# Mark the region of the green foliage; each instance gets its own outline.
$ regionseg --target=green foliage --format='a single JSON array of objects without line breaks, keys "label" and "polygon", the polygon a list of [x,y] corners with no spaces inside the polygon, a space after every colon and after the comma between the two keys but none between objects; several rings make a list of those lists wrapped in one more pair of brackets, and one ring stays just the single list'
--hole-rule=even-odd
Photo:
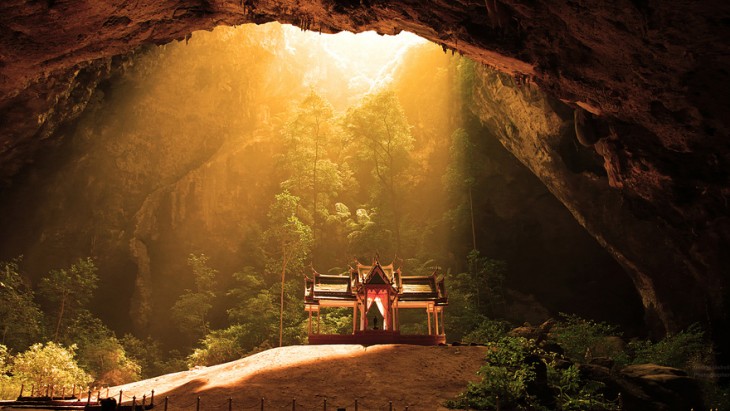
[{"label": "green foliage", "polygon": [[83,386],[88,384],[93,380],[84,370],[79,367],[75,359],[76,346],[65,347],[52,341],[45,344],[39,343],[33,345],[27,350],[15,356],[11,370],[16,379],[27,386],[40,387],[51,384],[57,386]]},{"label": "green foliage", "polygon": [[98,286],[97,268],[91,258],[81,258],[68,269],[51,270],[48,276],[43,278],[40,284],[40,294],[53,303],[58,304],[57,310],[57,320],[55,325],[54,340],[58,341],[60,331],[65,319],[74,317],[77,311],[85,307]]},{"label": "green foliage", "polygon": [[483,379],[478,382],[469,382],[466,391],[460,394],[453,400],[447,401],[446,406],[451,408],[487,410],[497,408],[497,396],[501,407],[505,409],[532,409],[538,406],[535,397],[527,393],[528,384],[536,378],[535,370],[525,362],[528,355],[536,354],[537,349],[530,341],[520,337],[504,337],[498,341],[487,343],[486,363],[477,373]]},{"label": "green foliage", "polygon": [[353,329],[352,318],[352,309],[348,308],[329,308],[322,311],[320,322],[320,332],[323,334],[351,334]]},{"label": "green foliage", "polygon": [[221,330],[212,330],[201,342],[201,347],[196,348],[188,358],[188,366],[191,368],[197,366],[208,366],[231,361],[242,358],[249,350],[246,347],[251,345],[250,340],[257,338],[251,335],[251,330],[245,325],[237,324]]},{"label": "green foliage", "polygon": [[[291,295],[286,292],[286,274],[301,272],[304,266],[304,262],[311,248],[313,240],[311,228],[303,223],[296,215],[299,204],[299,198],[285,191],[275,196],[275,200],[269,211],[269,228],[263,233],[265,248],[268,257],[267,270],[270,274],[279,273],[281,277],[280,296],[279,347],[284,344],[284,316],[287,311],[288,322],[292,322],[290,312],[285,310],[285,302]],[[289,325],[288,335],[293,331]],[[300,314],[293,317],[301,317],[301,309]],[[297,304],[301,300],[297,299]]]},{"label": "green foliage", "polygon": [[9,374],[11,369],[12,356],[5,345],[0,344],[0,400],[15,399],[18,395],[20,388],[20,384]]},{"label": "green foliage", "polygon": [[573,314],[560,313],[561,320],[556,323],[550,334],[550,338],[559,344],[563,349],[566,356],[577,361],[581,361],[597,353],[601,355],[616,359],[622,357],[623,351],[619,348],[611,344],[607,337],[617,336],[621,335],[617,327],[606,323],[585,319]]},{"label": "green foliage", "polygon": [[35,340],[40,338],[43,315],[34,300],[34,294],[32,290],[20,275],[19,264],[23,258],[19,257],[7,262],[0,262],[0,329],[2,336],[0,343],[14,350],[24,350]]},{"label": "green foliage", "polygon": [[208,266],[208,262],[209,258],[203,254],[198,255],[190,254],[187,261],[188,265],[192,269],[195,286],[194,290],[186,289],[171,308],[171,314],[178,328],[184,333],[192,338],[199,338],[207,334],[209,329],[208,314],[212,307],[212,302],[215,297],[213,289],[217,272],[218,271]]},{"label": "green foliage", "polygon": [[593,410],[618,410],[617,404],[611,401],[606,400],[600,391],[604,386],[604,384],[596,381],[586,381],[581,379],[579,371],[577,367],[573,365],[565,369],[559,369],[548,363],[548,377],[549,383],[555,392],[556,405],[558,410],[572,411]]},{"label": "green foliage", "polygon": [[140,366],[140,378],[146,379],[169,373],[180,371],[187,369],[186,363],[178,351],[167,353],[162,350],[160,342],[148,337],[143,340],[136,337],[130,334],[125,334],[119,341],[123,348],[126,354],[132,361]]},{"label": "green foliage", "polygon": [[628,349],[633,355],[632,364],[650,363],[679,368],[691,368],[696,364],[707,364],[712,362],[712,347],[706,340],[702,328],[697,324],[693,324],[685,330],[681,331],[676,334],[670,335],[657,342],[645,341],[633,341],[629,343]]},{"label": "green foliage", "polygon": [[511,324],[502,320],[493,320],[485,317],[475,328],[466,334],[461,340],[465,343],[482,343],[498,341],[504,337],[511,328]]},{"label": "green foliage", "polygon": [[357,176],[364,179],[365,172],[369,172],[374,181],[369,184],[371,191],[371,200],[384,220],[380,230],[392,229],[394,249],[388,250],[379,249],[380,252],[396,253],[400,252],[403,215],[401,199],[406,197],[409,188],[405,175],[410,164],[414,140],[408,120],[397,96],[393,91],[385,90],[378,93],[367,95],[357,106],[349,108],[344,118],[344,126],[357,157],[360,161],[355,162]]},{"label": "green foliage", "polygon": [[123,346],[112,331],[98,318],[86,310],[80,310],[77,315],[69,325],[69,331],[64,333],[63,343],[68,346],[77,345],[76,356],[79,366],[91,375],[95,385],[118,385],[138,380],[141,373],[140,365],[128,356]]},{"label": "green foliage", "polygon": [[[450,408],[488,410],[497,409],[497,397],[501,409],[518,410],[544,410],[549,409],[566,410],[616,410],[616,404],[605,399],[599,390],[604,386],[600,383],[581,379],[577,368],[573,366],[566,369],[559,369],[555,367],[554,357],[536,346],[534,341],[519,337],[503,337],[487,344],[486,364],[477,372],[482,381],[470,383],[465,391],[452,400],[447,401],[446,406]],[[532,391],[537,380],[536,358],[547,368],[547,394],[552,398],[538,398]]]},{"label": "green foliage", "polygon": [[[477,333],[469,338],[481,338],[479,333],[494,333],[495,338],[499,336],[498,329],[507,324],[497,319],[495,324],[488,318],[499,318],[503,315],[505,302],[503,286],[506,270],[506,266],[504,262],[486,257],[482,257],[478,251],[472,249],[467,258],[468,271],[459,273],[448,273],[446,277],[449,290],[449,336],[456,340],[462,339],[473,331]],[[484,327],[483,331],[475,331],[480,327]]]}]

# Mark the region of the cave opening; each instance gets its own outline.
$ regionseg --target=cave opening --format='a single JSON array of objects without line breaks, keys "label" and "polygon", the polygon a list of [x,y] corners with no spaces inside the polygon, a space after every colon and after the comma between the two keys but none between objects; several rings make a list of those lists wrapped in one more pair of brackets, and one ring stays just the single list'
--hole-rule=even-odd
[{"label": "cave opening", "polygon": [[[621,266],[585,231],[542,183],[498,142],[494,131],[506,122],[523,121],[526,128],[544,126],[559,143],[572,172],[602,175],[601,159],[576,143],[572,130],[572,111],[540,93],[537,87],[491,70],[404,32],[394,46],[375,33],[340,33],[347,41],[329,41],[330,36],[272,23],[259,26],[220,27],[210,32],[196,32],[187,40],[141,50],[116,60],[113,75],[97,84],[78,121],[59,130],[62,144],[44,154],[48,158],[8,188],[2,230],[19,234],[2,238],[3,259],[24,254],[27,271],[37,278],[77,257],[92,255],[99,262],[102,290],[95,298],[95,312],[115,330],[167,338],[170,345],[182,339],[168,317],[176,298],[194,285],[187,255],[204,253],[220,274],[216,286],[221,301],[214,305],[210,321],[213,328],[224,327],[233,296],[224,292],[237,286],[235,274],[264,269],[260,240],[276,194],[286,191],[299,197],[303,222],[312,226],[315,244],[311,264],[319,271],[345,269],[353,254],[364,261],[375,255],[404,258],[403,265],[417,272],[438,264],[455,274],[466,270],[466,256],[475,245],[486,257],[505,262],[504,282],[511,318],[534,323],[563,311],[622,325],[629,335],[641,334],[643,311],[637,292]],[[377,128],[375,121],[394,114],[403,134],[393,169],[371,164],[388,153],[367,157],[377,149],[353,140]],[[475,103],[474,88],[494,90],[503,100]],[[322,127],[323,148],[297,135],[313,127]],[[379,174],[399,168],[400,186],[381,184]],[[327,185],[311,174],[312,157],[322,155],[320,175],[332,180]]]}]

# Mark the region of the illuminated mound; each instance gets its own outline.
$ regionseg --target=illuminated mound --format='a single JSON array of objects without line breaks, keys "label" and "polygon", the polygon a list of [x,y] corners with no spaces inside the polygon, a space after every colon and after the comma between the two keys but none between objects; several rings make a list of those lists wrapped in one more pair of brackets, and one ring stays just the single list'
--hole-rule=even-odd
[{"label": "illuminated mound", "polygon": [[127,397],[147,395],[154,389],[156,405],[161,405],[165,396],[169,397],[168,410],[194,408],[197,397],[201,397],[201,410],[225,407],[230,396],[234,409],[246,409],[260,403],[260,398],[265,398],[267,408],[277,409],[296,400],[301,409],[320,409],[326,397],[329,409],[344,407],[351,408],[357,398],[360,410],[387,409],[389,400],[393,402],[394,409],[431,410],[441,409],[443,402],[463,390],[469,380],[474,380],[485,353],[484,347],[430,347],[399,345],[382,345],[367,347],[356,345],[327,345],[323,346],[294,346],[271,349],[243,359],[224,364],[171,374],[110,389],[110,395],[118,394],[120,389],[124,391],[125,403]]}]

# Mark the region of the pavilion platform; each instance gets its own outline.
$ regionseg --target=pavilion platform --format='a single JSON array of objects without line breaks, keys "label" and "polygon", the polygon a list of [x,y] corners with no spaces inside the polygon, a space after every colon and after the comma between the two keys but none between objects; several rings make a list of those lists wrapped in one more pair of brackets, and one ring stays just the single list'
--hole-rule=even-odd
[{"label": "pavilion platform", "polygon": [[316,345],[345,344],[357,344],[367,346],[381,344],[401,344],[431,346],[435,345],[446,344],[446,335],[416,335],[400,334],[399,332],[370,330],[363,332],[357,332],[353,334],[342,335],[322,334],[309,334],[309,345]]}]

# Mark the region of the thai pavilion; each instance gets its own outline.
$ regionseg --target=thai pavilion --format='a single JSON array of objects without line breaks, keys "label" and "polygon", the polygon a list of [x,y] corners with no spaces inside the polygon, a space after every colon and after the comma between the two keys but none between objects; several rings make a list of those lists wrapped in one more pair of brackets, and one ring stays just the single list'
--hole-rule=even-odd
[{"label": "thai pavilion", "polygon": [[[312,277],[305,276],[305,309],[309,314],[309,344],[361,344],[365,345],[391,343],[426,345],[438,345],[446,342],[443,323],[444,307],[448,304],[443,275],[439,277],[438,268],[429,276],[405,276],[391,265],[382,266],[376,257],[371,265],[363,265],[359,263],[345,275],[325,275],[312,270]],[[320,310],[326,307],[351,307],[353,315],[353,333],[348,335],[320,334]],[[428,326],[428,335],[408,335],[400,334],[399,323],[400,309],[425,309]]]}]

